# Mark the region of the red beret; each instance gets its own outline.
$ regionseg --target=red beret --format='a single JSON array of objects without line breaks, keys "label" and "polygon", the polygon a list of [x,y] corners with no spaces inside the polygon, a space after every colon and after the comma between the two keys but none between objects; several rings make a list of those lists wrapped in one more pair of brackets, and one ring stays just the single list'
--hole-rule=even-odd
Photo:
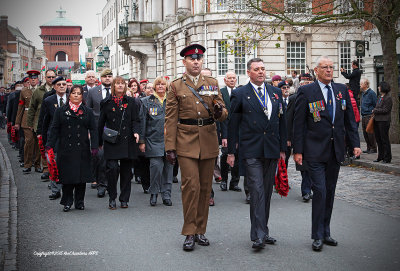
[{"label": "red beret", "polygon": [[72,84],[72,80],[71,79],[67,79],[66,82],[71,82]]}]

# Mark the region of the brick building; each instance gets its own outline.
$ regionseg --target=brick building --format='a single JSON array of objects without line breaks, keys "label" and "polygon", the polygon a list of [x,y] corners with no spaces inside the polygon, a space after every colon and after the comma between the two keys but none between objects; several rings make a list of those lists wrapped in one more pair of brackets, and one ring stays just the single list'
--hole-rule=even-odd
[{"label": "brick building", "polygon": [[79,67],[79,50],[80,40],[82,37],[80,33],[82,29],[82,27],[76,24],[65,17],[66,11],[61,8],[57,12],[58,16],[54,19],[40,26],[41,32],[40,36],[43,41],[43,48],[46,54],[48,60],[47,64],[48,68],[58,68],[58,70],[69,70],[69,68]]}]

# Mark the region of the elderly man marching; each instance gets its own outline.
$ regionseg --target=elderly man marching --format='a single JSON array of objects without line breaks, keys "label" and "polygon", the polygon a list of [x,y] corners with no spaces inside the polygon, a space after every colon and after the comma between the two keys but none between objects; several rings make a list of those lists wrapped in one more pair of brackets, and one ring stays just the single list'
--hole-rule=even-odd
[{"label": "elderly man marching", "polygon": [[219,153],[218,140],[216,130],[215,120],[222,121],[226,118],[228,114],[223,102],[216,78],[199,75],[202,69],[203,57],[205,49],[202,45],[194,44],[183,49],[179,54],[184,57],[183,62],[186,69],[185,74],[171,83],[167,95],[165,127],[165,147],[168,160],[174,165],[177,156],[181,170],[181,182],[184,222],[181,234],[186,236],[183,246],[184,251],[193,251],[196,241],[200,245],[209,246],[209,240],[204,236],[208,220],[209,204],[215,159]]}]

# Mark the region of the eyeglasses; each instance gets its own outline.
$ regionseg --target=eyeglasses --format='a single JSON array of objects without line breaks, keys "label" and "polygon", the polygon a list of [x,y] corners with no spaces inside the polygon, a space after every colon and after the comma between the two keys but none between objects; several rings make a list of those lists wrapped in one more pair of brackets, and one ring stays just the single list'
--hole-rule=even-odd
[{"label": "eyeglasses", "polygon": [[55,76],[45,76],[50,79],[51,78],[55,78]]},{"label": "eyeglasses", "polygon": [[285,86],[281,87],[281,89],[289,89],[289,87],[288,86]]},{"label": "eyeglasses", "polygon": [[68,84],[64,83],[57,83],[56,86],[66,86]]},{"label": "eyeglasses", "polygon": [[324,70],[329,70],[327,69],[334,70],[334,66],[320,66],[318,67]]}]

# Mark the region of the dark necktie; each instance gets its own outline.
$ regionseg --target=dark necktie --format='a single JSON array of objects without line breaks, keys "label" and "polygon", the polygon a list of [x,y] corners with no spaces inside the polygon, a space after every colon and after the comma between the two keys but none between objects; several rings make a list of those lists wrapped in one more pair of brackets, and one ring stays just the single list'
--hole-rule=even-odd
[{"label": "dark necktie", "polygon": [[264,100],[264,96],[261,90],[262,90],[262,87],[258,87],[258,91],[259,97],[262,99],[260,100]]},{"label": "dark necktie", "polygon": [[106,92],[106,96],[107,98],[110,94],[109,89],[111,88],[105,88]]},{"label": "dark necktie", "polygon": [[284,98],[285,106],[287,106],[288,102],[287,103],[287,98]]},{"label": "dark necktie", "polygon": [[331,89],[329,85],[326,85],[327,91],[328,89],[327,102],[327,109],[332,121],[333,124],[333,103]]},{"label": "dark necktie", "polygon": [[60,100],[60,106],[61,108],[64,104],[63,97],[61,97]]}]

